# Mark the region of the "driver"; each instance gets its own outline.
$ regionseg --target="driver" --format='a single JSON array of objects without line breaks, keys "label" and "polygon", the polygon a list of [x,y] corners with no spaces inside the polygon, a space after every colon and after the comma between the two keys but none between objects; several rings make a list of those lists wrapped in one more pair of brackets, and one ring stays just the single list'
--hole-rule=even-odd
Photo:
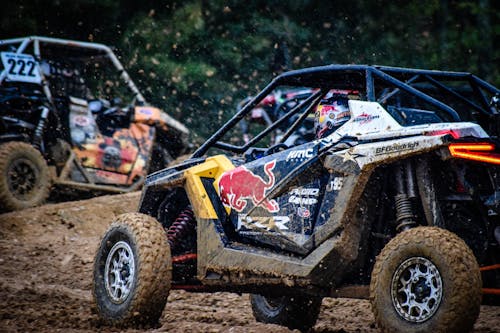
[{"label": "driver", "polygon": [[348,106],[348,101],[349,99],[347,93],[329,92],[320,102],[316,108],[314,126],[316,139],[321,139],[331,134],[350,119],[351,115]]}]

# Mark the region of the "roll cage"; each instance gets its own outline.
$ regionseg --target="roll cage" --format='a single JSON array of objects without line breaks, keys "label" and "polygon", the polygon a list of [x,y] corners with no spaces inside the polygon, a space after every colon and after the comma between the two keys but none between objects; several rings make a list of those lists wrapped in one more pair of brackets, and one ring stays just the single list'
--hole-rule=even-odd
[{"label": "roll cage", "polygon": [[[285,141],[298,127],[302,121],[312,112],[313,108],[324,95],[332,89],[351,90],[359,92],[360,99],[381,104],[400,122],[410,114],[417,111],[436,115],[429,119],[454,122],[463,121],[472,121],[478,123],[493,136],[498,136],[500,129],[500,120],[497,109],[490,107],[490,99],[500,93],[498,88],[470,73],[365,65],[328,65],[291,71],[279,75],[193,153],[192,158],[200,157],[213,147],[229,152],[240,154],[252,147],[273,131],[291,116],[298,115],[297,119],[289,128],[278,143]],[[269,94],[280,86],[313,88],[311,95],[300,100],[298,104],[259,133],[251,140],[245,144],[239,145],[221,141],[223,137]],[[422,111],[421,104],[426,106]],[[410,107],[404,107],[409,102]]]},{"label": "roll cage", "polygon": [[[7,47],[11,48],[14,52],[19,54],[26,53],[32,54],[37,61],[41,61],[44,57],[58,53],[67,57],[80,58],[92,58],[97,59],[101,57],[108,58],[114,66],[123,81],[132,92],[136,99],[140,103],[146,103],[145,99],[116,56],[108,46],[101,44],[47,37],[33,36],[28,37],[0,40],[0,50],[5,51]],[[46,84],[43,84],[44,93],[50,101],[52,94]],[[3,83],[7,75],[7,69],[3,69],[0,73],[0,85]]]},{"label": "roll cage", "polygon": [[[128,88],[127,93],[127,97],[133,101],[133,104],[142,105],[147,105],[148,103],[111,48],[103,44],[39,36],[24,37],[0,40],[0,52],[6,52],[15,53],[20,55],[25,54],[32,56],[38,64],[45,60],[61,59],[65,60],[88,63],[106,63],[105,67],[109,69],[112,74],[116,73],[118,79],[123,86]],[[56,105],[55,99],[58,92],[51,91],[49,80],[44,74],[42,69],[38,66],[39,74],[41,78],[41,84],[35,84],[38,90],[43,91],[43,94],[52,105]],[[170,126],[182,133],[186,131],[185,127],[164,111],[163,116]],[[8,79],[8,68],[3,68],[0,64],[0,88],[7,82],[12,83]],[[83,98],[80,95],[75,97]]]}]

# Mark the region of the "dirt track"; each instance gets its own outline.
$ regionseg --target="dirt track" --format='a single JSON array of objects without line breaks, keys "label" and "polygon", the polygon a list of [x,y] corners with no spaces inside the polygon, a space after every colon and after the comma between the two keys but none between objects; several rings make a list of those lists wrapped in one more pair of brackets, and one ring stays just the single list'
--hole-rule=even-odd
[{"label": "dirt track", "polygon": [[[98,241],[115,215],[136,210],[139,192],[125,195],[108,196],[82,201],[46,205],[42,207],[0,215],[0,332],[140,332],[136,330],[118,330],[99,326],[96,313],[92,310],[91,286],[92,262]],[[290,332],[284,327],[257,323],[252,316],[247,295],[239,295],[227,293],[205,294],[196,294],[172,290],[159,327],[149,332]],[[347,299],[324,299],[319,320],[314,328],[314,332],[376,332],[368,301]],[[500,332],[500,307],[483,306],[473,332]]]}]

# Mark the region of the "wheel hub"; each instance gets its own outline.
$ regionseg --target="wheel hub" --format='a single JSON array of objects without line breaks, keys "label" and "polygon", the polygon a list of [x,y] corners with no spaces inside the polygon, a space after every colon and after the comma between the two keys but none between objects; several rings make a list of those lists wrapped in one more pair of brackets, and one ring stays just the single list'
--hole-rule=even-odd
[{"label": "wheel hub", "polygon": [[426,280],[424,279],[419,279],[419,280],[415,286],[414,291],[416,298],[417,301],[422,302],[425,298],[430,296],[432,291],[432,288],[428,285]]},{"label": "wheel hub", "polygon": [[415,323],[423,322],[433,316],[439,307],[442,296],[442,278],[436,266],[428,259],[421,257],[412,257],[403,262],[398,268],[393,276],[391,286],[391,296],[393,304],[398,314],[406,320]]},{"label": "wheel hub", "polygon": [[130,275],[130,270],[128,264],[124,264],[124,265],[121,271],[120,272],[121,277],[125,279],[129,277]]},{"label": "wheel hub", "polygon": [[38,176],[38,171],[34,163],[27,159],[22,158],[16,160],[12,162],[7,173],[9,190],[18,198],[23,198],[29,196],[32,190],[36,187]]},{"label": "wheel hub", "polygon": [[109,297],[115,303],[119,304],[124,302],[131,293],[132,285],[134,280],[135,268],[134,256],[131,248],[129,244],[123,241],[118,241],[112,248],[107,256],[104,275],[105,283],[105,287]]}]

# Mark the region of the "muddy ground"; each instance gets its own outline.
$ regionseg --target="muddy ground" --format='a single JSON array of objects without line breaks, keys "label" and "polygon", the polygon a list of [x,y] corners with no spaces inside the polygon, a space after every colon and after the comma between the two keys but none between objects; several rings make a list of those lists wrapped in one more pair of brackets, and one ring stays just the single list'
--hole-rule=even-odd
[{"label": "muddy ground", "polygon": [[[119,214],[130,211],[135,211],[140,194],[133,193],[124,195],[105,196],[88,200],[61,203],[0,215],[0,332],[140,332],[136,330],[119,330],[100,326],[92,304],[91,288],[92,280],[92,261],[99,239],[113,218]],[[172,291],[161,320],[161,326],[148,332],[290,332],[286,328],[258,323],[253,318],[249,304],[248,295],[239,295],[228,293],[201,294]],[[314,327],[313,332],[377,332],[368,301],[345,299],[324,299],[319,319]],[[500,332],[500,307],[482,306],[480,315],[473,332]]]}]

